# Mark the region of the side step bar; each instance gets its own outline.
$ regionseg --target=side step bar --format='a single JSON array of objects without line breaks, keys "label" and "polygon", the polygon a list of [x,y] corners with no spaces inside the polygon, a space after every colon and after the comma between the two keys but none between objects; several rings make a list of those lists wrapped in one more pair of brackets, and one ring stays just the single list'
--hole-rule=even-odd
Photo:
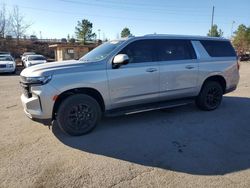
[{"label": "side step bar", "polygon": [[194,98],[188,98],[190,99],[185,99],[166,101],[161,102],[146,104],[136,105],[127,107],[119,108],[111,110],[105,112],[105,116],[112,117],[117,116],[134,114],[144,112],[155,110],[170,108],[181,106],[193,103],[194,102]]}]

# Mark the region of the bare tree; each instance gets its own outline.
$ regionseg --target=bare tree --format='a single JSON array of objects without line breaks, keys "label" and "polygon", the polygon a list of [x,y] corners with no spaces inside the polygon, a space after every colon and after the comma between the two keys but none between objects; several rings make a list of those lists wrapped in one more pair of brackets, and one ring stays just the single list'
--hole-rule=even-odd
[{"label": "bare tree", "polygon": [[6,28],[7,24],[6,13],[5,4],[1,4],[0,11],[0,38],[4,38],[4,37],[6,33]]},{"label": "bare tree", "polygon": [[18,42],[20,38],[24,35],[25,35],[25,34],[27,30],[31,25],[31,24],[26,23],[23,15],[21,14],[20,14],[18,6],[14,6],[12,14],[10,16],[10,29],[13,34],[17,39]]}]

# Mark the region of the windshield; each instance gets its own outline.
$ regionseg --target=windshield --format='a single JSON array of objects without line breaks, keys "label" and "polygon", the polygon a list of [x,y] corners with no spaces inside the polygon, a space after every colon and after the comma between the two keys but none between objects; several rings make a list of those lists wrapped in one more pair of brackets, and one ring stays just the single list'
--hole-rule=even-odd
[{"label": "windshield", "polygon": [[22,54],[24,55],[22,56],[30,55],[34,55],[36,53],[32,52],[26,52]]},{"label": "windshield", "polygon": [[29,55],[28,60],[32,61],[33,60],[45,60],[45,57],[41,56],[30,56]]},{"label": "windshield", "polygon": [[99,61],[104,59],[116,48],[122,43],[125,41],[110,41],[112,42],[107,42],[97,47],[85,55],[81,58],[80,57],[80,61],[90,62],[93,61]]},{"label": "windshield", "polygon": [[0,56],[0,61],[12,61],[12,58],[9,56]]}]

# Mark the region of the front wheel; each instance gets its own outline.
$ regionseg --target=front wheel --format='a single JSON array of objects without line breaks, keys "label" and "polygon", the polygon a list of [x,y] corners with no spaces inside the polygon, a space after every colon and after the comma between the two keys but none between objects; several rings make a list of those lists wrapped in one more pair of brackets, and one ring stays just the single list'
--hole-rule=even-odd
[{"label": "front wheel", "polygon": [[59,108],[56,119],[57,119],[60,129],[68,134],[73,136],[77,136],[82,135],[88,133],[94,129],[100,119],[101,115],[101,110],[100,106],[97,101],[93,98],[87,95],[83,94],[76,94],[71,96],[70,96],[63,101]]},{"label": "front wheel", "polygon": [[212,81],[207,81],[202,88],[202,89],[200,93],[196,99],[196,104],[200,109],[208,111],[216,109],[221,103],[223,95],[223,90],[221,86],[218,82]]}]

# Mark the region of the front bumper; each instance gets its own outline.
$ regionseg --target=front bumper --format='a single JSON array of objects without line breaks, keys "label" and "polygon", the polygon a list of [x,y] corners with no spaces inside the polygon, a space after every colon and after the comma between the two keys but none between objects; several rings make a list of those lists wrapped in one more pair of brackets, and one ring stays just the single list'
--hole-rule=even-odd
[{"label": "front bumper", "polygon": [[32,117],[32,115],[25,110],[27,109],[24,109],[24,113],[25,113],[27,117],[36,122],[41,123],[45,125],[51,125],[52,121],[52,119],[51,118],[45,119],[38,118]]},{"label": "front bumper", "polygon": [[29,118],[33,120],[47,125],[51,124],[52,119],[53,107],[54,105],[53,96],[57,94],[58,92],[57,90],[48,84],[44,84],[46,85],[38,86],[29,86],[31,95],[29,96],[28,96],[24,94],[21,95],[22,107],[23,105],[24,112]]},{"label": "front bumper", "polygon": [[0,73],[11,73],[15,71],[15,67],[11,67],[13,68],[0,68]]}]

